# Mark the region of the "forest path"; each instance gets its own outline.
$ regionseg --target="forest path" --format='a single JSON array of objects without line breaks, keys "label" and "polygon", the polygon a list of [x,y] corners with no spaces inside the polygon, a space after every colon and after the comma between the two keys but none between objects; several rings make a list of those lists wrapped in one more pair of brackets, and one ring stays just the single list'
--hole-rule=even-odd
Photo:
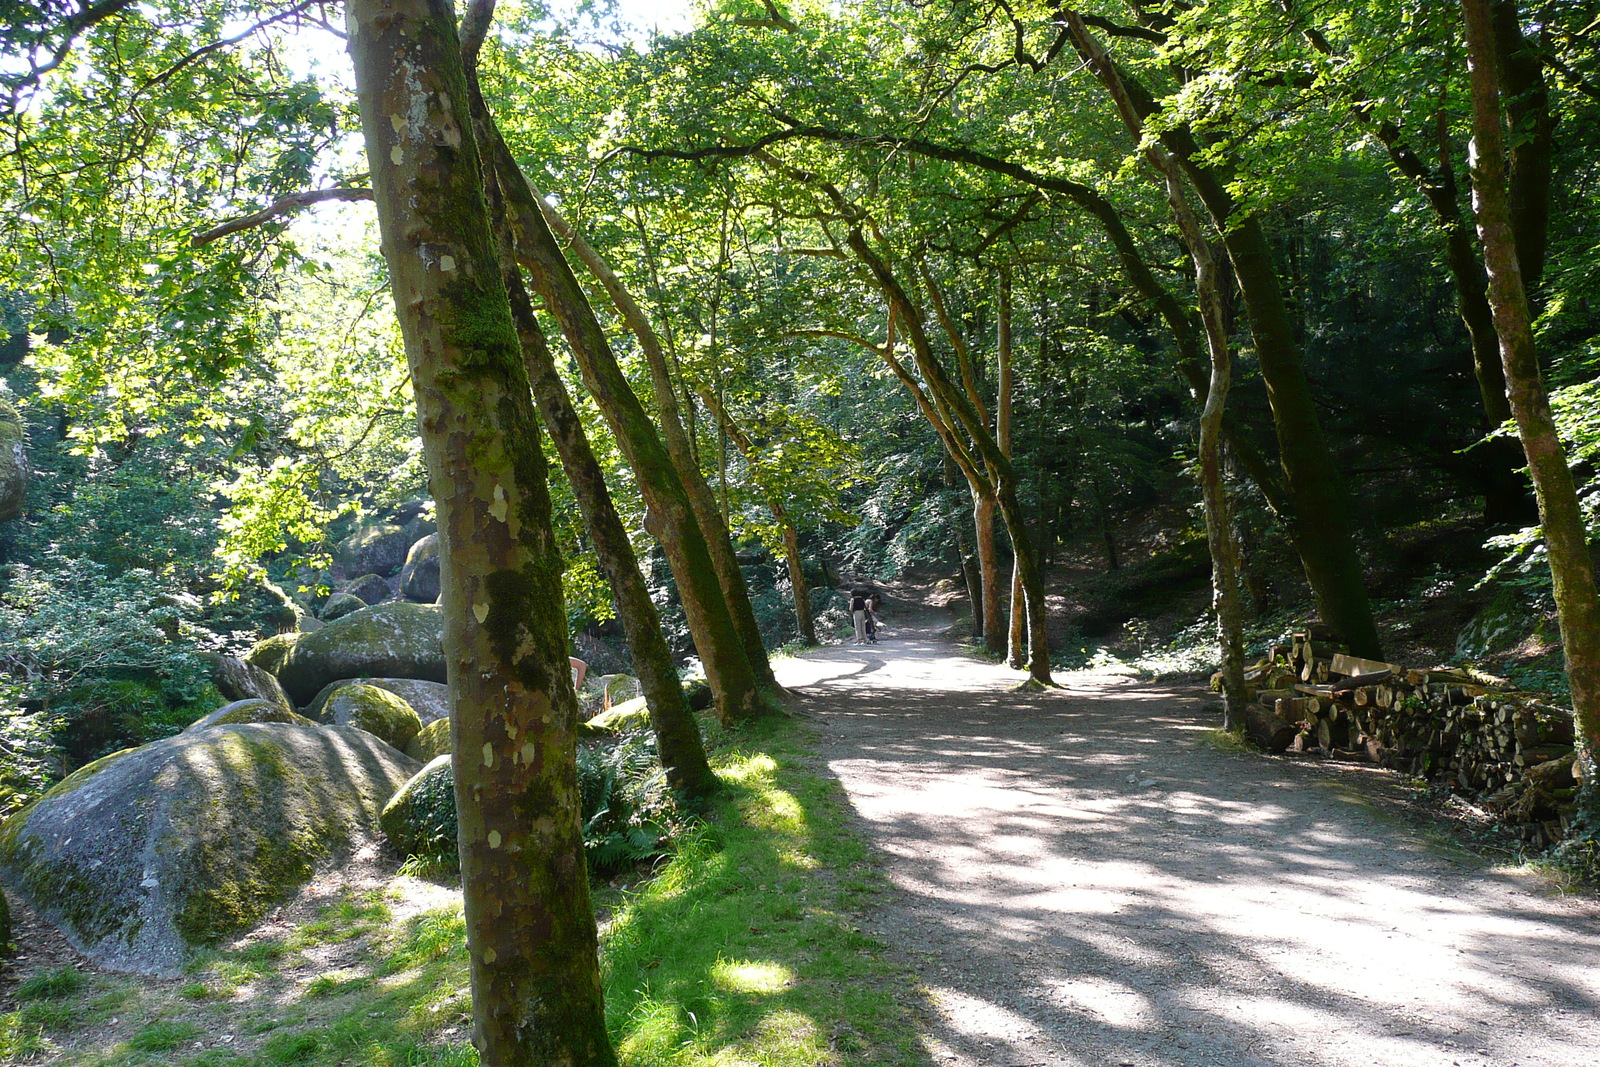
[{"label": "forest path", "polygon": [[1066,675],[1066,688],[1041,695],[1010,692],[1021,674],[967,657],[941,636],[943,615],[909,606],[889,611],[882,644],[821,649],[784,663],[779,676],[822,725],[818,748],[874,842],[896,892],[868,917],[869,929],[918,975],[930,998],[923,1034],[933,1063],[963,1067],[1154,1067],[1158,1065],[1459,1067],[1560,1067],[1593,1062],[1600,1043],[1600,904],[1554,897],[1541,878],[1495,870],[1422,834],[1407,812],[1403,785],[1384,772],[1228,752],[1206,739],[1212,724],[1193,693],[1104,673]]}]

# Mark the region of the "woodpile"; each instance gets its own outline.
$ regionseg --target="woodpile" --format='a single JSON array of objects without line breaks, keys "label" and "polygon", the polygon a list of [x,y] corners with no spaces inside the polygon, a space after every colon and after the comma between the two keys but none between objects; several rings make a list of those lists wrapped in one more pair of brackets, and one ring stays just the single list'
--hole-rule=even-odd
[{"label": "woodpile", "polygon": [[1326,635],[1311,631],[1294,635],[1291,645],[1277,645],[1245,674],[1251,703],[1244,716],[1248,735],[1267,752],[1298,753],[1373,763],[1412,774],[1472,798],[1520,833],[1533,848],[1560,841],[1573,812],[1577,781],[1572,714],[1517,691],[1510,682],[1470,668],[1438,667],[1422,670],[1350,656]]}]

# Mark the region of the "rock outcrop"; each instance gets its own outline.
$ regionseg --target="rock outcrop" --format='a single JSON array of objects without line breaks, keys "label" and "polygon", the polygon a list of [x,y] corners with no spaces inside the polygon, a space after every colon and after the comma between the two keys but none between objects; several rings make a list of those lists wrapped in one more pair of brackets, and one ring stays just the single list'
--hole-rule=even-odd
[{"label": "rock outcrop", "polygon": [[320,612],[320,617],[325,623],[334,621],[369,606],[367,602],[357,596],[346,593],[336,593],[323,606]]},{"label": "rock outcrop", "polygon": [[443,614],[437,606],[394,602],[366,608],[337,620],[312,633],[301,635],[275,673],[291,699],[302,706],[312,700],[321,688],[333,681],[360,677],[405,678],[446,682],[445,660],[442,648]]},{"label": "rock outcrop", "polygon": [[457,819],[453,786],[453,774],[450,757],[446,754],[436,757],[399,789],[383,810],[380,820],[381,828],[395,850],[406,856],[413,856],[448,867],[457,866]]},{"label": "rock outcrop", "polygon": [[382,602],[389,598],[390,592],[388,581],[379,575],[370,573],[356,578],[339,591],[358,598],[368,605],[374,605]]},{"label": "rock outcrop", "polygon": [[255,698],[234,701],[195,721],[183,732],[191,732],[212,726],[260,723],[285,723],[315,727],[315,722],[272,701]]},{"label": "rock outcrop", "polygon": [[208,727],[106,757],[79,770],[0,828],[0,877],[99,965],[120,970],[175,977],[196,949],[220,943],[249,929],[320,871],[337,864],[374,839],[378,816],[392,795],[419,770],[418,764],[360,729],[256,723]]},{"label": "rock outcrop", "polygon": [[427,724],[407,745],[404,751],[409,756],[421,762],[427,763],[442,755],[449,755],[453,750],[451,736],[451,724],[449,718],[441,718]]},{"label": "rock outcrop", "polygon": [[338,680],[324,687],[302,710],[305,715],[317,721],[327,721],[322,709],[331,694],[343,686],[357,684],[373,686],[394,694],[410,705],[424,725],[449,717],[450,711],[448,686],[442,683],[415,679],[359,677]]},{"label": "rock outcrop", "polygon": [[[212,664],[211,679],[224,698],[230,701],[260,699],[279,705],[286,713],[293,713],[295,708],[275,676],[256,664],[230,656],[213,655],[208,657]],[[286,719],[254,721],[291,721]]]}]

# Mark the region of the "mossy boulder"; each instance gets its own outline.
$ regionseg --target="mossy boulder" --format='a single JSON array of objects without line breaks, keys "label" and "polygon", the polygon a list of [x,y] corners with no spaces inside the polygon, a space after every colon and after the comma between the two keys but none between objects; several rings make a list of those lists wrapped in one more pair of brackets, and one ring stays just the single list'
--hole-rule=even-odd
[{"label": "mossy boulder", "polygon": [[683,691],[688,706],[693,710],[698,711],[708,709],[713,703],[714,695],[708,683],[702,679],[695,679],[683,683]]},{"label": "mossy boulder", "polygon": [[0,889],[0,955],[8,954],[12,949],[12,930],[9,906],[4,891]]},{"label": "mossy boulder", "polygon": [[432,760],[398,790],[380,814],[380,826],[394,849],[402,855],[415,857],[450,868],[458,866],[457,839],[457,818],[453,785],[453,770],[449,754],[442,754]]},{"label": "mossy boulder", "polygon": [[1456,656],[1463,660],[1472,661],[1509,651],[1538,629],[1539,619],[1537,612],[1514,589],[1502,588],[1477,613],[1457,637]]},{"label": "mossy boulder", "polygon": [[298,632],[287,632],[265,638],[257,642],[243,657],[244,662],[275,676],[294,645],[303,635]]},{"label": "mossy boulder", "polygon": [[340,542],[334,553],[335,560],[342,566],[346,574],[363,575],[371,573],[385,578],[396,574],[404,564],[409,543],[403,527],[391,524],[375,524],[362,527]]},{"label": "mossy boulder", "polygon": [[[294,713],[294,706],[273,674],[250,662],[233,657],[212,654],[207,657],[212,667],[210,679],[227,701],[242,701],[252,699],[262,699],[278,705],[287,713]],[[291,721],[286,719],[256,721]]]},{"label": "mossy boulder", "polygon": [[255,698],[249,698],[232,702],[197,720],[187,727],[185,733],[212,726],[257,723],[288,723],[313,727],[319,724],[272,701]]},{"label": "mossy boulder", "polygon": [[388,599],[390,592],[388,581],[379,575],[370,573],[357,578],[344,587],[340,592],[359,598],[367,605],[374,605]]},{"label": "mossy boulder", "polygon": [[424,763],[430,762],[441,755],[449,755],[453,750],[451,735],[451,724],[449,718],[442,718],[424,725],[422,729],[407,745],[404,750],[407,755]]},{"label": "mossy boulder", "polygon": [[0,398],[0,522],[8,521],[21,515],[27,491],[29,474],[25,446],[25,429],[19,414],[10,402]]},{"label": "mossy boulder", "polygon": [[647,705],[644,697],[637,697],[618,704],[606,711],[589,719],[587,725],[594,729],[608,733],[617,733],[650,728],[650,723]]},{"label": "mossy boulder", "polygon": [[346,593],[338,593],[331,597],[323,606],[320,613],[320,617],[325,623],[333,621],[353,613],[369,606],[367,602],[359,597]]},{"label": "mossy boulder", "polygon": [[374,840],[378,816],[394,792],[417,772],[418,764],[364,731],[346,727],[252,724],[209,727],[106,757],[77,771],[0,828],[0,878],[101,967],[175,977],[198,948],[213,946],[248,930],[320,871],[334,867]]},{"label": "mossy boulder", "polygon": [[340,687],[330,694],[321,709],[323,721],[333,725],[353,726],[365,730],[401,751],[421,730],[423,725],[415,711],[404,700],[390,692],[370,685],[353,684]]},{"label": "mossy boulder", "polygon": [[337,680],[362,677],[409,678],[441,682],[447,681],[442,641],[444,616],[437,606],[400,602],[393,602],[366,608],[325,625],[322,629],[300,636],[276,673],[290,698],[302,706],[311,700],[324,685]]},{"label": "mossy boulder", "polygon": [[358,684],[374,686],[392,693],[410,705],[424,725],[450,717],[449,687],[442,683],[415,679],[359,677],[338,680],[324,687],[304,708],[304,714],[315,721],[328,721],[322,710],[330,694],[345,685]]},{"label": "mossy boulder", "polygon": [[440,595],[440,563],[438,534],[431,533],[423,537],[410,547],[401,574],[401,592],[409,600],[425,603],[435,603]]}]

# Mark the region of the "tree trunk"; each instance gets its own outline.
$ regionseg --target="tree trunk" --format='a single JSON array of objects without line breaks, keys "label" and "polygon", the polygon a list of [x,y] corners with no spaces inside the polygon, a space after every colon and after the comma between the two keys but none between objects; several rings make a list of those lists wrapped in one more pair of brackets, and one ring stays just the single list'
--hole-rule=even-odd
[{"label": "tree trunk", "polygon": [[[1159,139],[1182,165],[1223,238],[1247,312],[1271,408],[1282,470],[1294,498],[1292,514],[1285,517],[1324,622],[1339,632],[1355,654],[1381,660],[1381,649],[1352,535],[1349,501],[1322,430],[1271,252],[1258,218],[1240,213],[1227,185],[1229,174],[1203,160],[1201,149],[1186,126],[1163,131]],[[1142,139],[1145,121],[1160,109],[1145,89],[1115,66],[1075,13],[1067,18],[1079,54],[1110,91],[1112,76],[1123,82],[1126,104],[1118,109],[1134,136]]]},{"label": "tree trunk", "polygon": [[1472,167],[1475,213],[1489,279],[1489,291],[1511,404],[1535,488],[1550,567],[1585,776],[1583,809],[1593,835],[1600,812],[1600,789],[1596,781],[1595,756],[1600,747],[1600,603],[1581,510],[1571,472],[1552,417],[1537,358],[1528,302],[1520,271],[1512,208],[1506,186],[1507,164],[1498,83],[1494,28],[1489,0],[1462,0],[1469,59],[1474,133]]},{"label": "tree trunk", "polygon": [[[761,485],[769,508],[782,533],[787,567],[790,576],[798,633],[806,645],[819,644],[805,582],[797,528],[776,490]],[[746,432],[732,418],[720,396],[710,388],[701,388],[697,392],[717,421],[721,430],[735,445],[746,460],[754,476],[759,467],[759,450]]]},{"label": "tree trunk", "polygon": [[574,754],[577,707],[567,668],[565,615],[540,435],[488,223],[452,6],[443,0],[350,0],[346,15],[362,123],[390,279],[417,398],[419,427],[439,524],[445,650],[451,694],[458,835],[474,1009],[474,1040],[487,1067],[610,1067],[616,1063],[605,1026],[594,920],[584,861]]},{"label": "tree trunk", "polygon": [[1004,601],[996,524],[997,498],[989,487],[972,486],[973,512],[981,591],[982,626],[984,647],[991,655],[1003,655],[1006,651],[1006,629],[1004,623]]},{"label": "tree trunk", "polygon": [[507,203],[519,261],[528,268],[536,288],[568,340],[585,382],[628,460],[647,504],[647,523],[660,542],[672,568],[693,636],[724,723],[753,717],[770,709],[729,611],[717,571],[681,478],[651,421],[622,372],[601,326],[545,221],[538,198],[503,144],[495,145],[495,170]]},{"label": "tree trunk", "polygon": [[[728,610],[744,644],[746,656],[761,686],[778,689],[742,572],[734,552],[723,509],[704,478],[679,413],[674,384],[665,351],[647,315],[609,265],[558,212],[538,196],[546,221],[571,248],[605,289],[624,322],[638,340],[650,370],[660,427],[668,452],[679,471],[726,599]],[[726,486],[726,447],[719,448],[719,468]]]},{"label": "tree trunk", "polygon": [[[996,429],[997,445],[1008,459],[1013,457],[1013,412],[1015,385],[1013,357],[1011,273],[1009,267],[1002,265],[997,272],[997,368]],[[1026,664],[1026,596],[1020,568],[1014,557],[1009,602],[1009,622],[1006,653],[1008,666],[1021,670]],[[1030,537],[1027,530],[1014,531],[1014,536]]]}]

